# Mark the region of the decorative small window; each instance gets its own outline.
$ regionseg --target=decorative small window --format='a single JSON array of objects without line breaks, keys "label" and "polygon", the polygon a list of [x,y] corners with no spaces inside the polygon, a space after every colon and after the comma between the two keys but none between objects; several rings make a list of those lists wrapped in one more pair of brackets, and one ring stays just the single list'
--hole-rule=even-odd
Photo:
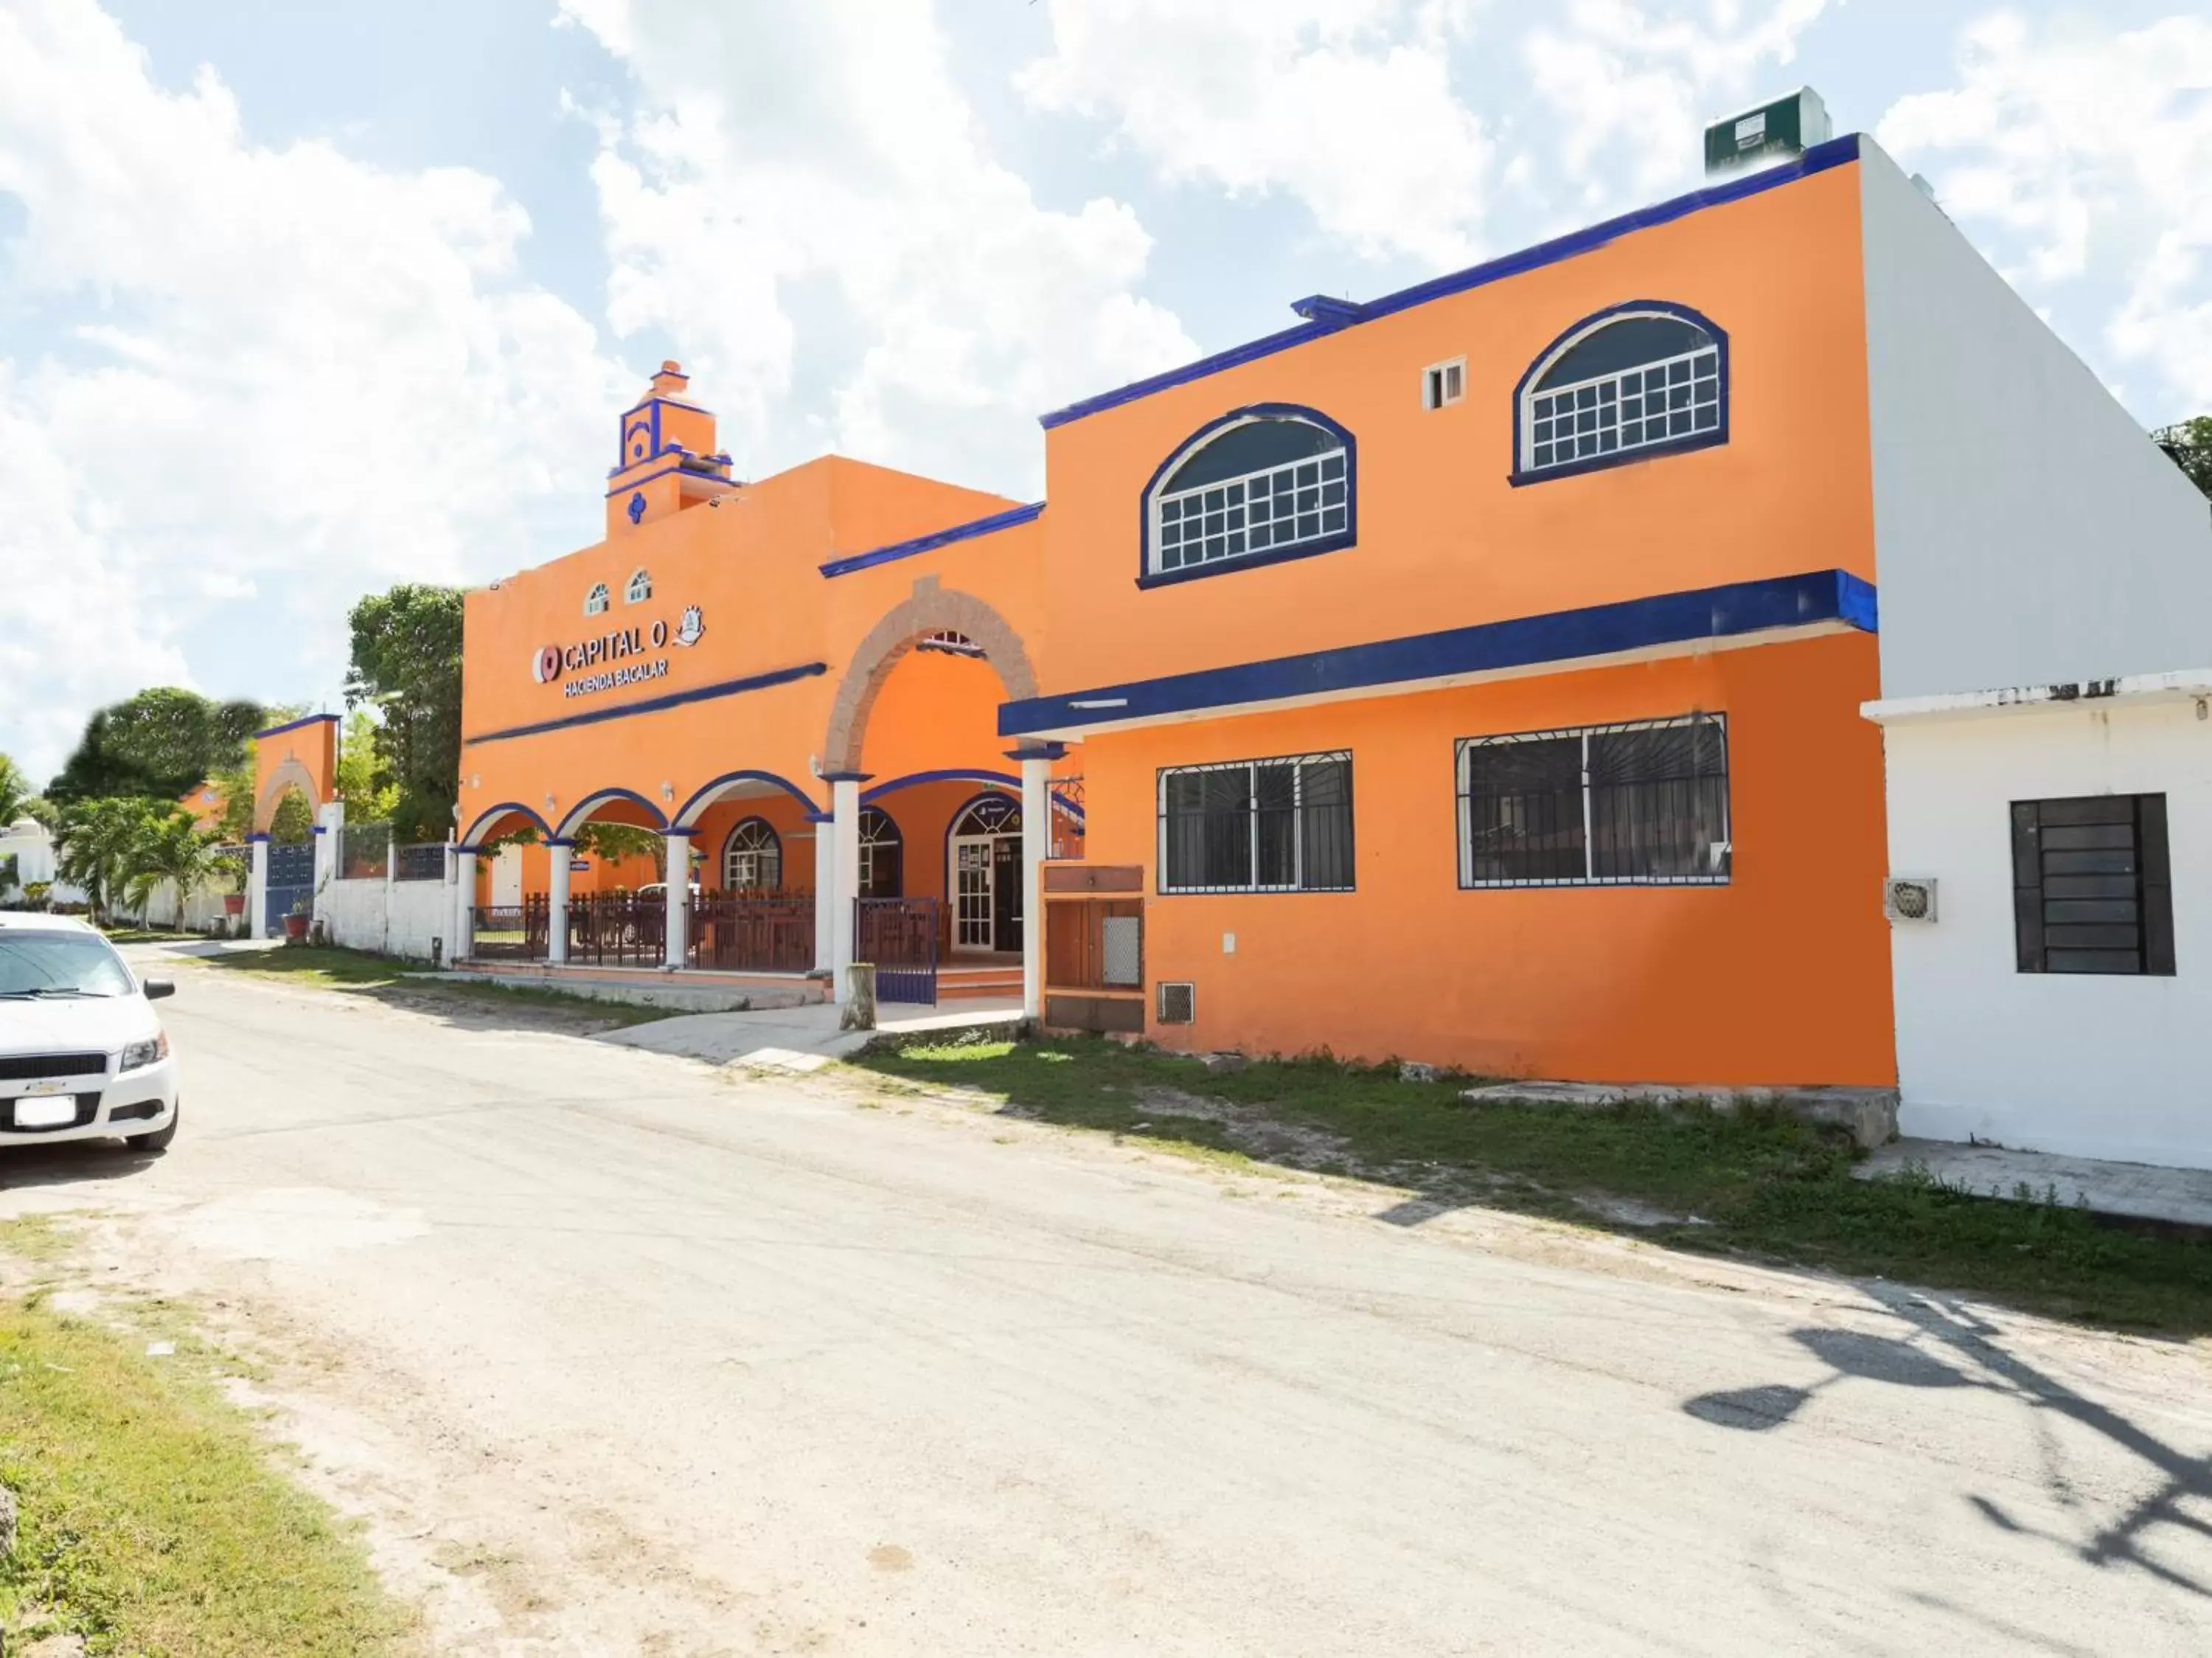
[{"label": "decorative small window", "polygon": [[1516,483],[1646,458],[1656,452],[1705,447],[1726,441],[1727,341],[1710,321],[1683,308],[1638,302],[1577,324],[1534,364],[1516,393]]},{"label": "decorative small window", "polygon": [[2017,968],[2020,972],[2172,976],[2176,972],[2166,795],[2159,794],[2016,802],[2011,805]]},{"label": "decorative small window", "polygon": [[868,807],[860,812],[858,825],[860,848],[859,897],[867,899],[902,897],[902,837],[896,823],[885,812]]},{"label": "decorative small window", "polygon": [[653,593],[653,583],[648,570],[641,567],[633,572],[628,582],[625,592],[625,603],[635,604],[651,599]]},{"label": "decorative small window", "polygon": [[981,645],[968,637],[953,631],[938,631],[923,635],[915,643],[915,649],[920,651],[957,655],[978,659],[985,657],[987,653]]},{"label": "decorative small window", "polygon": [[1729,880],[1732,860],[1725,721],[1723,716],[1698,714],[1675,719],[1462,740],[1458,746],[1460,883],[1462,887],[1720,884]]},{"label": "decorative small window", "polygon": [[1316,410],[1267,404],[1237,411],[1211,424],[1181,446],[1155,473],[1143,497],[1144,561],[1140,582],[1147,585],[1209,574],[1228,566],[1306,556],[1350,546],[1355,536],[1354,453],[1351,433]]},{"label": "decorative small window", "polygon": [[1019,834],[1023,830],[1020,806],[1012,796],[992,792],[975,799],[963,812],[949,832],[951,838]]},{"label": "decorative small window", "polygon": [[1462,357],[1449,361],[1431,365],[1423,371],[1422,387],[1424,409],[1434,411],[1463,400],[1466,359]]},{"label": "decorative small window", "polygon": [[610,594],[607,584],[601,582],[593,585],[588,591],[584,604],[583,610],[585,616],[593,616],[605,613],[610,609]]},{"label": "decorative small window", "polygon": [[781,854],[780,838],[769,823],[758,817],[748,817],[735,825],[724,845],[724,882],[726,889],[733,892],[779,889],[781,885]]},{"label": "decorative small window", "polygon": [[1321,891],[1350,891],[1354,884],[1351,754],[1338,753],[1161,770],[1158,775],[1159,847],[1158,889],[1162,893]]}]

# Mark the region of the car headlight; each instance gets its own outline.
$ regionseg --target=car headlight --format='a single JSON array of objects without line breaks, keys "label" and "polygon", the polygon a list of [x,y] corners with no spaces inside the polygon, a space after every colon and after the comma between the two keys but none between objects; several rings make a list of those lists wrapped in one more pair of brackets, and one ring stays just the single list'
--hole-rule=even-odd
[{"label": "car headlight", "polygon": [[130,1044],[123,1050],[118,1067],[118,1072],[125,1072],[151,1065],[169,1056],[170,1045],[165,1031],[154,1039]]}]

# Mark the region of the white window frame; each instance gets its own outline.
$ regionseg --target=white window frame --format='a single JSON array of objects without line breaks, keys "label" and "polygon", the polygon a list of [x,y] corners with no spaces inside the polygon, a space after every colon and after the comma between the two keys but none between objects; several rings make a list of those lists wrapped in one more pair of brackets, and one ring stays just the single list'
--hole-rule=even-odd
[{"label": "white window frame", "polygon": [[[783,858],[782,838],[765,820],[755,815],[744,818],[732,828],[723,845],[721,874],[726,892],[750,890],[775,891],[782,889]],[[732,877],[732,860],[738,856],[759,856],[772,845],[776,861],[776,882],[766,887],[737,882]],[[756,828],[768,838],[767,846],[756,838],[752,844],[739,845],[738,836],[750,828]]]},{"label": "white window frame", "polygon": [[[1529,375],[1515,414],[1521,473],[1536,476],[1639,453],[1714,439],[1723,428],[1727,393],[1719,336],[1703,325],[1667,309],[1613,313],[1596,320],[1553,350]],[[1641,363],[1563,386],[1538,388],[1551,366],[1585,341],[1608,328],[1641,317],[1680,321],[1707,332],[1708,343],[1690,351]],[[1538,462],[1535,453],[1540,442],[1556,447],[1557,431],[1540,440],[1537,434],[1539,400],[1567,398],[1579,405],[1566,418],[1579,421],[1585,391],[1595,430],[1604,431],[1603,418],[1609,411],[1616,444],[1595,453]],[[1689,365],[1683,382],[1692,387],[1692,427],[1682,434],[1672,431],[1671,411],[1661,411],[1668,430],[1656,437],[1649,436],[1650,422],[1641,405],[1647,394],[1640,377],[1657,369],[1670,374],[1677,363]],[[1714,389],[1712,424],[1700,429],[1694,424],[1695,388],[1707,376],[1698,374],[1698,364],[1710,360]],[[1622,436],[1631,419],[1622,412],[1632,398],[1639,404],[1636,419],[1645,430],[1633,442]],[[1622,384],[1631,375],[1640,378],[1632,391]],[[1571,434],[1580,448],[1579,432]]]},{"label": "white window frame", "polygon": [[1431,411],[1456,405],[1465,399],[1467,357],[1462,356],[1430,364],[1422,370],[1421,390],[1423,407]]},{"label": "white window frame", "polygon": [[[1528,732],[1460,738],[1455,744],[1456,801],[1459,886],[1464,890],[1537,887],[1706,887],[1730,885],[1733,878],[1733,770],[1727,714],[1713,710],[1661,718],[1618,722]],[[1687,727],[1709,722],[1720,727],[1723,759],[1721,839],[1707,844],[1729,853],[1729,869],[1703,875],[1597,876],[1593,873],[1595,856],[1589,761],[1589,738],[1636,730]],[[1477,748],[1579,737],[1582,753],[1580,794],[1583,824],[1583,875],[1580,877],[1493,879],[1474,877],[1471,792],[1473,753]]]},{"label": "white window frame", "polygon": [[653,583],[648,570],[641,566],[631,574],[625,589],[625,603],[635,604],[648,600],[653,596]]},{"label": "white window frame", "polygon": [[587,592],[583,607],[583,613],[587,617],[605,614],[611,607],[611,599],[608,585],[604,582],[593,585]]},{"label": "white window frame", "polygon": [[[1356,825],[1352,881],[1344,886],[1316,887],[1304,884],[1303,772],[1308,764],[1342,762],[1349,771],[1354,757],[1349,749],[1160,768],[1157,777],[1156,811],[1158,821],[1156,890],[1162,895],[1187,895],[1287,893],[1337,893],[1356,891]],[[1243,771],[1248,774],[1246,801],[1249,837],[1249,863],[1254,880],[1242,886],[1212,882],[1176,886],[1170,883],[1168,789],[1170,778],[1206,772]],[[1262,766],[1292,765],[1293,882],[1261,884],[1257,879],[1261,864],[1259,841],[1260,808],[1256,793],[1256,771]],[[1355,809],[1347,777],[1347,815]]]},{"label": "white window frame", "polygon": [[[1163,485],[1155,489],[1146,506],[1149,531],[1146,567],[1149,576],[1179,576],[1199,570],[1225,569],[1249,560],[1269,559],[1346,535],[1352,528],[1352,460],[1350,446],[1328,428],[1294,415],[1255,415],[1214,428],[1176,454],[1162,472],[1164,479],[1232,431],[1261,422],[1303,424],[1322,433],[1334,446],[1295,460],[1172,491]],[[1194,515],[1202,521],[1195,555],[1173,565],[1166,563],[1166,526],[1172,521],[1180,527]],[[1269,544],[1254,548],[1249,515],[1256,481],[1268,480]],[[1276,539],[1271,503],[1279,497],[1276,486],[1286,481],[1294,503],[1289,538]],[[1296,534],[1295,494],[1307,486],[1315,489],[1316,529],[1310,534]],[[1243,546],[1208,558],[1202,543],[1215,534],[1243,541]],[[1331,484],[1340,487],[1342,499],[1330,505],[1318,499]],[[1204,526],[1204,520],[1217,515],[1224,521],[1218,532]],[[1327,461],[1340,463],[1334,479],[1323,476]],[[1315,468],[1310,485],[1298,480],[1300,468]],[[1324,522],[1332,511],[1342,520],[1333,529]],[[1178,509],[1171,519],[1166,509],[1171,503]],[[1221,497],[1217,504],[1206,500],[1209,494]]]}]

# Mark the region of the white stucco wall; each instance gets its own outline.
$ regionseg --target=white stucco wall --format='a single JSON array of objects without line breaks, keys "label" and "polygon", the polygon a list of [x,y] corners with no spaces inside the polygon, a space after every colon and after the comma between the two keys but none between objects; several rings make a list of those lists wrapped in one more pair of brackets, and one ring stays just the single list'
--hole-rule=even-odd
[{"label": "white stucco wall", "polygon": [[[1887,728],[1891,871],[1938,880],[1938,919],[1893,927],[1903,1133],[1956,1141],[1975,1137],[2017,1149],[2212,1168],[2212,724],[2185,700],[2159,704],[2082,704],[1890,724]],[[2009,807],[2012,801],[2107,794],[2164,793],[2167,797],[2177,974],[2169,978],[2019,973],[2015,966]]]},{"label": "white stucco wall", "polygon": [[346,947],[428,962],[434,938],[444,940],[446,954],[450,954],[453,923],[453,887],[445,881],[394,881],[389,887],[380,879],[331,881],[323,893],[324,915],[334,942]]},{"label": "white stucco wall", "polygon": [[1890,698],[2198,668],[2206,660],[2204,618],[2212,613],[2212,508],[2092,373],[1881,149],[1862,140],[1861,181],[1882,695]]}]

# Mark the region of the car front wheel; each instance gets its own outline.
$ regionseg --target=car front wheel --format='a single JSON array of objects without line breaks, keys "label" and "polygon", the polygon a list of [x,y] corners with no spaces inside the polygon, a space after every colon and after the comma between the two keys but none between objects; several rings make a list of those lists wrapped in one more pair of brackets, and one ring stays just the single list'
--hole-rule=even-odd
[{"label": "car front wheel", "polygon": [[180,1119],[180,1100],[172,1110],[169,1120],[163,1127],[145,1134],[125,1137],[125,1144],[131,1151],[158,1154],[165,1151],[175,1139]]}]

